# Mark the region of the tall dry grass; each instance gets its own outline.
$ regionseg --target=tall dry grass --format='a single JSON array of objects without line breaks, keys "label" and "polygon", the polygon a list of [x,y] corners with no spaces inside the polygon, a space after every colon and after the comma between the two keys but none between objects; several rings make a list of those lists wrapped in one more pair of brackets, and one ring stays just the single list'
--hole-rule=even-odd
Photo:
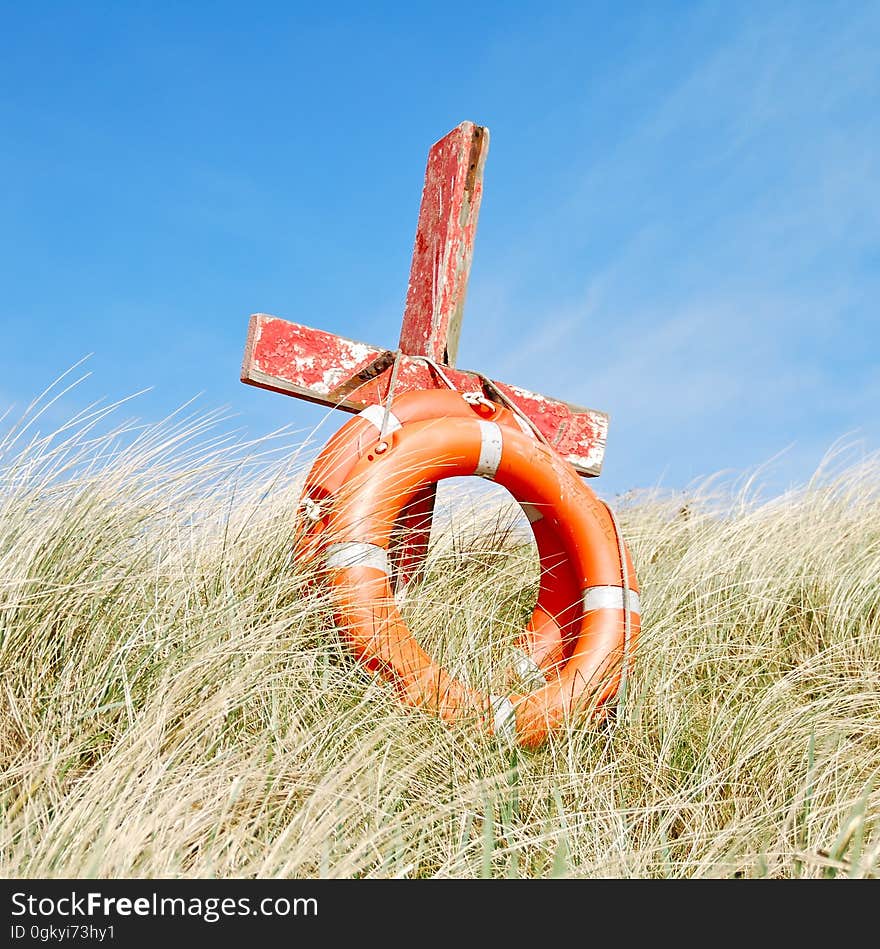
[{"label": "tall dry grass", "polygon": [[[674,496],[636,496],[617,508],[643,587],[643,636],[625,707],[607,727],[578,720],[540,751],[528,754],[466,726],[452,728],[399,704],[389,690],[352,661],[334,631],[328,601],[289,557],[299,464],[261,459],[267,445],[236,446],[216,433],[210,417],[175,417],[153,427],[107,430],[107,410],[92,409],[46,437],[38,434],[38,405],[0,444],[0,872],[5,876],[859,876],[876,875],[880,856],[880,460],[873,458],[820,474],[801,490],[761,503],[749,486],[720,506],[709,487]],[[464,496],[434,546],[428,580],[409,595],[405,611],[420,638],[478,686],[504,674],[506,651],[532,608],[535,556],[516,528],[514,508]]]}]

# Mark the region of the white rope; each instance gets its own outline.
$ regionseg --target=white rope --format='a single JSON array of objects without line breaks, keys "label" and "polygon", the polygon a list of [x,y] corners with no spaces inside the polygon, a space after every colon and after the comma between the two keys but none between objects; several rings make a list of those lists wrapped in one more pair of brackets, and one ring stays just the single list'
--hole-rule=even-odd
[{"label": "white rope", "polygon": [[611,507],[606,502],[602,501],[610,516],[615,533],[620,561],[623,586],[624,638],[623,662],[621,672],[621,682],[618,694],[618,708],[620,716],[624,712],[628,681],[628,672],[631,637],[631,611],[627,561],[624,542],[617,519]]},{"label": "white rope", "polygon": [[[388,391],[385,402],[383,420],[379,433],[379,441],[384,441],[386,434],[386,430],[396,390],[398,371],[403,352],[400,348],[395,351],[387,351],[386,355],[393,353],[394,357]],[[438,363],[428,356],[421,355],[407,354],[407,358],[420,360],[426,363],[438,376],[450,390],[457,391],[456,387],[449,378]]]},{"label": "white rope", "polygon": [[[536,438],[549,447],[552,447],[544,434],[526,413],[521,410],[490,378],[479,372],[472,372],[481,382],[535,434]],[[386,427],[395,392],[399,366],[403,350],[399,349],[395,351],[386,351],[386,355],[394,354],[394,358],[388,392],[385,402],[384,416],[379,438],[384,441]],[[420,360],[427,364],[450,390],[459,391],[440,365],[432,357],[407,353],[407,358]],[[467,393],[462,396],[467,401],[472,403],[476,401],[493,404],[479,393]]]},{"label": "white rope", "polygon": [[439,364],[428,356],[407,354],[409,358],[421,360],[434,370],[447,387],[453,391],[457,391],[456,387],[445,373]]},{"label": "white rope", "polygon": [[484,385],[491,391],[520,419],[534,432],[536,437],[546,445],[552,447],[546,437],[528,415],[521,410],[492,380],[483,374],[476,371],[475,373]]},{"label": "white rope", "polygon": [[320,503],[308,497],[303,497],[300,502],[300,506],[303,510],[305,516],[311,521],[316,522],[321,519],[322,515]]},{"label": "white rope", "polygon": [[399,365],[402,351],[399,349],[395,351],[388,391],[385,403],[382,423],[379,429],[379,441],[383,442],[386,436],[388,423],[391,416],[391,406],[393,401],[396,385]]}]

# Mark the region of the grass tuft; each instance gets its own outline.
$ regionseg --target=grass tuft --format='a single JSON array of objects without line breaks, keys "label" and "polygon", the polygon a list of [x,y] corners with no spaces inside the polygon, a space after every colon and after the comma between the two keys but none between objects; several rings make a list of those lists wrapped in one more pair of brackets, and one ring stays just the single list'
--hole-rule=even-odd
[{"label": "grass tuft", "polygon": [[[452,728],[403,706],[341,647],[326,597],[289,557],[301,463],[267,461],[271,445],[238,445],[219,433],[212,416],[177,415],[156,426],[105,428],[112,408],[93,407],[46,437],[36,430],[39,404],[0,441],[0,875],[12,877],[240,877],[877,876],[880,855],[880,459],[823,470],[804,488],[761,502],[751,485],[721,501],[709,483],[684,495],[633,494],[617,511],[643,587],[643,636],[624,715],[602,728],[577,720],[537,752],[524,753],[463,726]],[[509,648],[533,606],[538,568],[512,506],[464,493],[434,542],[427,580],[409,593],[404,612],[421,641],[475,686],[500,690]]]}]

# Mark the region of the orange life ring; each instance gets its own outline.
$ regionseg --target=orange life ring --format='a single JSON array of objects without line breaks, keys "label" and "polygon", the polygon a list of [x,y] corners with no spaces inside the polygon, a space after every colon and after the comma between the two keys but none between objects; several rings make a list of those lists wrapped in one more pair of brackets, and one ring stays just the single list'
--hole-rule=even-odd
[{"label": "orange life ring", "polygon": [[[309,561],[319,557],[328,539],[326,531],[335,497],[358,461],[376,446],[383,424],[390,435],[414,422],[440,418],[479,418],[517,429],[532,437],[533,433],[513,412],[486,399],[466,398],[457,390],[440,389],[410,391],[392,400],[387,417],[383,406],[373,404],[352,418],[334,434],[315,460],[306,478],[300,505],[294,544],[294,555],[298,560]],[[536,541],[541,568],[541,581],[537,601],[531,618],[518,644],[522,651],[515,665],[522,678],[544,672],[563,659],[566,645],[571,639],[579,614],[580,586],[570,568],[565,550],[552,526],[536,507],[522,504]]]},{"label": "orange life ring", "polygon": [[[337,623],[360,659],[380,669],[397,686],[406,702],[431,709],[449,722],[474,713],[487,716],[494,731],[514,733],[522,746],[537,746],[575,710],[593,704],[600,715],[619,689],[622,670],[636,648],[639,630],[638,588],[632,563],[624,544],[625,572],[612,516],[567,462],[542,443],[513,428],[477,418],[446,418],[412,423],[388,435],[383,452],[370,451],[356,463],[338,493],[327,526],[330,536],[325,565],[333,593]],[[574,640],[566,660],[551,670],[551,681],[532,693],[487,697],[455,680],[422,649],[402,619],[389,585],[388,550],[393,526],[404,504],[424,485],[460,475],[481,475],[506,487],[518,501],[538,507],[562,543],[581,591],[581,607]],[[624,572],[629,578],[629,589],[623,587]]]}]

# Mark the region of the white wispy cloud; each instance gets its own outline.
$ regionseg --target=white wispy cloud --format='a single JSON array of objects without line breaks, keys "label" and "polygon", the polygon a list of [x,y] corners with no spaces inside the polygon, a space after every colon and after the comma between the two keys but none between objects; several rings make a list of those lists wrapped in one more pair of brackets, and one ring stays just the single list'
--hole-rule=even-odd
[{"label": "white wispy cloud", "polygon": [[[862,427],[868,437],[880,440],[880,330],[877,326],[880,269],[880,6],[785,7],[770,15],[757,12],[717,46],[700,53],[685,76],[658,95],[645,96],[646,108],[609,152],[586,163],[569,191],[529,228],[528,242],[512,249],[490,280],[510,283],[509,302],[531,277],[521,264],[530,254],[535,275],[542,273],[542,239],[555,227],[550,246],[581,274],[580,288],[560,293],[548,285],[540,307],[513,306],[506,316],[512,329],[499,348],[488,333],[468,354],[515,382],[612,412],[612,450],[638,468],[613,474],[634,484],[652,481],[664,470],[673,481],[692,475],[693,462],[713,468],[751,465],[791,443],[809,448],[790,452],[789,468],[807,463],[845,431]],[[605,228],[612,235],[604,246],[595,236]]]}]

